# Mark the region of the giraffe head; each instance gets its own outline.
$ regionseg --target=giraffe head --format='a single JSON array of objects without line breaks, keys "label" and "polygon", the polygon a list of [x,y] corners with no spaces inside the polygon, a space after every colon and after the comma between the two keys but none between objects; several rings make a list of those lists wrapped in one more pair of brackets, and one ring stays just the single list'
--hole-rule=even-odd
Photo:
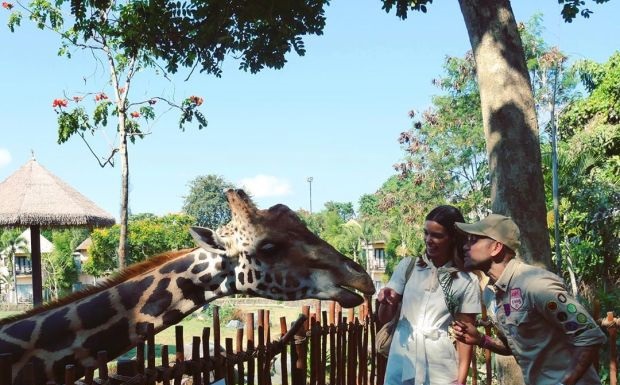
[{"label": "giraffe head", "polygon": [[276,205],[266,210],[259,210],[242,190],[231,190],[226,192],[232,215],[231,222],[216,231],[204,228],[194,227],[190,230],[194,239],[202,248],[226,255],[234,266],[235,276],[235,288],[237,292],[278,300],[294,300],[308,298],[336,300],[344,307],[352,307],[363,303],[363,298],[351,289],[356,289],[365,294],[372,294],[375,290],[372,280],[360,265],[340,253],[309,230],[294,212],[284,205]]}]

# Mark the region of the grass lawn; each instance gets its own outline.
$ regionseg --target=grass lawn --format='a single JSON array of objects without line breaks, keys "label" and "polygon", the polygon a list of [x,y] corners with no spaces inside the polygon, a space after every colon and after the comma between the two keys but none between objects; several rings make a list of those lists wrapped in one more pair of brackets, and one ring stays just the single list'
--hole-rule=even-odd
[{"label": "grass lawn", "polygon": [[20,312],[12,311],[0,311],[0,319],[4,318],[17,314],[21,313]]}]

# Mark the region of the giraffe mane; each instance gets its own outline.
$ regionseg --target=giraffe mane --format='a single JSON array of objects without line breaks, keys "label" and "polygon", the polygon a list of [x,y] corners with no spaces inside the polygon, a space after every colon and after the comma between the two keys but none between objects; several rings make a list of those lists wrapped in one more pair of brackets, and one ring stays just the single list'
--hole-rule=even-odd
[{"label": "giraffe mane", "polygon": [[0,326],[12,323],[55,308],[61,307],[67,304],[103,291],[129,279],[149,271],[173,259],[197,249],[197,248],[191,249],[184,249],[176,251],[171,251],[156,255],[146,260],[128,267],[95,286],[70,294],[62,298],[42,305],[34,308],[24,313],[8,317],[0,320]]}]

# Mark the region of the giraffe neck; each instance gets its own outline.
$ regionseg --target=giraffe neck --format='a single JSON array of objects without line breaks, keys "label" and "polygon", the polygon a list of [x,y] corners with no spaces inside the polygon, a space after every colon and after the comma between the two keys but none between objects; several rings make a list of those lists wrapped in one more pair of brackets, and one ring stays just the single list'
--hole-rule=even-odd
[{"label": "giraffe neck", "polygon": [[156,332],[176,323],[201,306],[213,300],[236,292],[234,268],[227,256],[199,249],[187,253],[183,253],[148,271],[137,274],[112,286],[94,292],[75,301],[57,306],[7,324],[0,324],[0,353],[9,352],[13,354],[13,381],[17,383],[23,374],[21,370],[27,362],[32,361],[37,384],[43,384],[51,378],[62,382],[65,364],[76,364],[82,367],[96,364],[97,351],[106,350],[109,357],[115,357],[125,352],[137,343],[144,332],[147,323],[154,323]]}]

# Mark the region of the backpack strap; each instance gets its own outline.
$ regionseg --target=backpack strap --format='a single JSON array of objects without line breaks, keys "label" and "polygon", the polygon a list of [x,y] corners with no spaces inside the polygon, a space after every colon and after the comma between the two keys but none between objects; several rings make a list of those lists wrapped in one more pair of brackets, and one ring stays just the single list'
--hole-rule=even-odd
[{"label": "backpack strap", "polygon": [[407,283],[412,273],[413,269],[415,266],[416,262],[415,258],[411,257],[405,274],[405,284]]}]

